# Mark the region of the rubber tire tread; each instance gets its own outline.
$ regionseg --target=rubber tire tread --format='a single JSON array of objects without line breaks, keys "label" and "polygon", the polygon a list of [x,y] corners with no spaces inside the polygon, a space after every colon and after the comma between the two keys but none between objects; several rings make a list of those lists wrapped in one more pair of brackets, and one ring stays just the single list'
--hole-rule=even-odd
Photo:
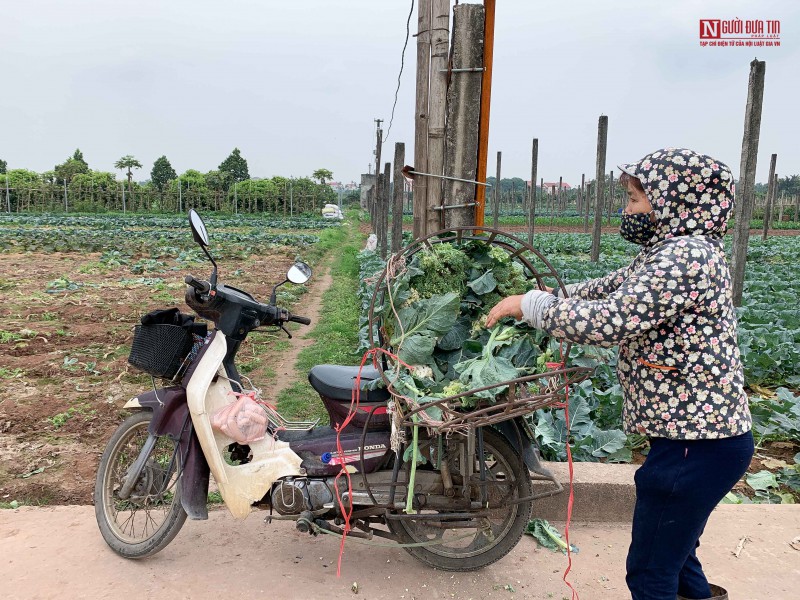
[{"label": "rubber tire tread", "polygon": [[162,526],[149,538],[139,543],[131,544],[118,538],[109,524],[110,517],[106,514],[103,491],[106,472],[116,457],[117,445],[123,437],[127,435],[129,431],[144,422],[149,422],[152,417],[152,410],[141,410],[126,418],[113,434],[106,447],[99,464],[94,495],[96,519],[101,533],[108,546],[115,552],[124,558],[137,559],[148,557],[160,551],[172,541],[181,529],[187,517],[186,513],[181,504],[180,498],[181,478],[175,486],[175,494],[173,504]]},{"label": "rubber tire tread", "polygon": [[[404,547],[406,551],[419,560],[433,567],[443,570],[460,572],[471,571],[483,568],[501,559],[515,547],[526,530],[532,511],[533,501],[529,500],[518,505],[518,510],[510,528],[501,541],[486,552],[475,556],[456,558],[445,557],[430,551],[424,547]],[[533,488],[527,468],[524,464],[520,455],[503,436],[490,427],[483,427],[484,445],[491,445],[493,452],[498,452],[511,467],[517,483],[518,498],[533,496]],[[390,531],[400,538],[400,543],[411,543],[424,541],[413,538],[399,522],[387,521]]]}]

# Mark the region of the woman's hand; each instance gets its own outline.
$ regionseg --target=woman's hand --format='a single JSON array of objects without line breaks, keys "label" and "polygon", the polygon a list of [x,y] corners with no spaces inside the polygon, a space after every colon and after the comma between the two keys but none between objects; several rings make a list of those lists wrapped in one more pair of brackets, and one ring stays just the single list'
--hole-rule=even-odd
[{"label": "woman's hand", "polygon": [[492,308],[489,313],[487,318],[486,327],[491,328],[501,319],[508,316],[511,316],[518,320],[523,316],[521,305],[524,295],[514,295],[503,299]]}]

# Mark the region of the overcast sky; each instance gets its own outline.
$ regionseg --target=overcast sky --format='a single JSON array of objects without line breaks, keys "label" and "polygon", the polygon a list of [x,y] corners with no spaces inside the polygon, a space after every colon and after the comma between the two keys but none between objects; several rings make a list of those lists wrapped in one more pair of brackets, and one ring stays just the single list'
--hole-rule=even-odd
[{"label": "overcast sky", "polygon": [[[10,168],[51,169],[79,147],[94,170],[111,170],[118,157],[131,153],[145,165],[138,178],[147,179],[154,160],[165,153],[179,173],[191,167],[205,172],[216,168],[235,146],[240,148],[253,176],[308,175],[321,166],[332,170],[337,181],[357,180],[373,158],[374,118],[390,118],[410,0],[295,0],[288,2],[257,0],[140,0],[135,5],[117,0],[4,0],[0,12],[0,156]],[[778,174],[800,173],[800,3],[793,0],[672,0],[668,2],[565,0],[560,2],[497,0],[488,173],[493,174],[495,151],[503,151],[503,175],[529,178],[531,138],[539,137],[539,174],[547,180],[564,179],[573,185],[594,170],[598,116],[609,116],[608,169],[668,145],[691,147],[728,163],[738,178],[749,65],[754,56],[767,63],[757,180],[766,181],[770,153],[778,153]],[[779,19],[781,23],[780,48],[700,47],[699,18]],[[405,141],[409,164],[413,153],[416,38],[411,37],[386,157],[392,155],[395,141]],[[416,32],[416,6],[411,21],[411,36]]]}]

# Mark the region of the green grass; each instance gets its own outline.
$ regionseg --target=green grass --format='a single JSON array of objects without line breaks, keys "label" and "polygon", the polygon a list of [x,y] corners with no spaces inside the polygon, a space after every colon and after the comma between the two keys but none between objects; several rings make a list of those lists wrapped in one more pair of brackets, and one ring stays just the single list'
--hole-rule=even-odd
[{"label": "green grass", "polygon": [[25,339],[25,336],[18,333],[4,330],[0,330],[0,343],[10,343],[18,341]]},{"label": "green grass", "polygon": [[0,379],[11,379],[21,377],[24,373],[23,369],[17,368],[11,369],[3,367],[0,367]]},{"label": "green grass", "polygon": [[327,363],[342,364],[357,364],[360,360],[354,349],[358,346],[359,301],[355,291],[358,286],[359,267],[357,257],[363,241],[355,226],[346,223],[343,227],[324,231],[323,238],[315,247],[325,247],[331,254],[331,272],[333,283],[323,296],[321,318],[309,335],[316,343],[300,352],[296,365],[298,379],[278,396],[278,408],[285,417],[293,419],[311,419],[319,417],[326,420],[326,414],[317,393],[311,388],[307,380],[307,373],[314,365]]}]

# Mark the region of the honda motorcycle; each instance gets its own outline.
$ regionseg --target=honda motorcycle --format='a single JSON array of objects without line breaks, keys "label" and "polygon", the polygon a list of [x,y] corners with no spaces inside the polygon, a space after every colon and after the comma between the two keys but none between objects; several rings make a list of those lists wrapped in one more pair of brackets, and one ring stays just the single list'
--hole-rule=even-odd
[{"label": "honda motorcycle", "polygon": [[[180,363],[179,369],[155,367],[147,372],[172,381],[130,399],[124,406],[133,412],[112,435],[100,461],[94,495],[97,524],[107,544],[123,558],[144,558],[161,550],[175,538],[186,519],[207,520],[210,473],[229,512],[241,520],[257,509],[269,512],[265,520],[294,520],[299,531],[394,540],[418,559],[437,568],[458,571],[481,568],[502,558],[517,544],[528,524],[534,498],[559,492],[559,488],[534,495],[532,479],[554,479],[539,463],[530,431],[521,417],[461,434],[438,435],[419,427],[416,453],[408,452],[404,432],[394,432],[389,391],[369,383],[381,377],[376,367],[317,365],[307,375],[329,415],[330,425],[286,421],[269,401],[259,401],[267,417],[262,440],[241,444],[212,424],[213,416],[252,386],[237,370],[236,355],[247,335],[269,326],[284,329],[288,322],[310,325],[310,320],[276,306],[276,285],[267,304],[247,292],[217,281],[217,266],[209,250],[209,236],[200,215],[192,209],[189,220],[193,236],[214,267],[208,281],[186,276],[185,302],[198,316],[214,326],[210,334],[200,335],[188,314],[184,323],[141,325],[141,331],[177,332],[177,345],[168,334],[134,339],[134,348],[146,361]],[[284,282],[303,284],[311,277],[311,269],[302,262],[291,267]],[[355,381],[361,381],[358,402],[354,402]]]}]

